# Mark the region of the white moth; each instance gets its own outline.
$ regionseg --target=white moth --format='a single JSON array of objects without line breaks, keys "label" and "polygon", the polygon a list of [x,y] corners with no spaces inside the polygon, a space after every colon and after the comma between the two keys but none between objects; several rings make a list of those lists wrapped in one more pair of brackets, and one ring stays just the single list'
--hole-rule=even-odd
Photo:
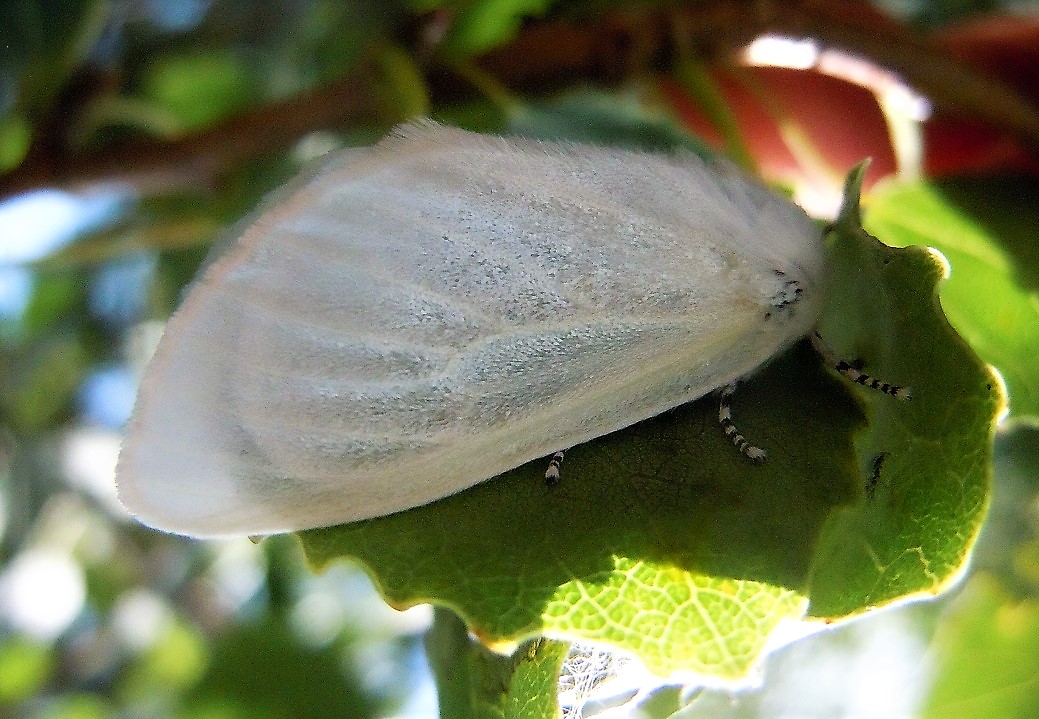
[{"label": "white moth", "polygon": [[171,320],[144,379],[117,468],[119,498],[131,513],[155,528],[195,536],[277,533],[370,518],[429,503],[529,461],[609,433],[702,396],[749,373],[811,330],[821,311],[825,269],[821,230],[798,207],[727,165],[712,165],[688,153],[662,154],[484,136],[427,122],[402,126],[375,147],[343,151],[278,194],[246,222],[229,251],[205,270]]}]

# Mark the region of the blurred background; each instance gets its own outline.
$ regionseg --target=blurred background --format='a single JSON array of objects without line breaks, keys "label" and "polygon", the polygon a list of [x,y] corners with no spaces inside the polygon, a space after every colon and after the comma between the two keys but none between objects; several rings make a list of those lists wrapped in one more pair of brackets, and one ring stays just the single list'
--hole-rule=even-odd
[{"label": "blurred background", "polygon": [[[265,193],[332,148],[372,142],[403,118],[427,115],[474,129],[610,142],[637,131],[643,143],[707,145],[765,176],[821,218],[836,211],[844,174],[864,157],[872,157],[867,186],[929,182],[957,189],[994,216],[1024,218],[994,240],[1010,248],[1007,273],[1031,304],[1005,331],[1008,343],[1039,335],[1039,232],[1039,133],[1039,5],[996,0],[754,1],[350,0],[64,0],[5,2],[0,3],[0,716],[87,719],[114,717],[435,717],[437,702],[421,646],[429,608],[394,611],[381,602],[363,571],[344,564],[316,576],[305,567],[293,537],[202,543],[156,533],[133,523],[115,501],[113,469],[139,377],[182,290],[224,228],[246,214]],[[1001,362],[982,354],[1010,378],[1011,414],[998,435],[993,507],[970,573],[956,590],[937,600],[890,610],[790,646],[769,658],[757,687],[735,694],[711,689],[689,693],[686,717],[1039,717],[1039,388],[1036,357]],[[585,697],[568,693],[569,711],[576,717]]]}]

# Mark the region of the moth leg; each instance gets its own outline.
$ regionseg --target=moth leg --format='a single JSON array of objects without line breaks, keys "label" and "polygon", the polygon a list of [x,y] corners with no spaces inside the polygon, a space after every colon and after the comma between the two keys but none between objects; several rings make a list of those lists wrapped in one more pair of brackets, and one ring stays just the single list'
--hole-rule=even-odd
[{"label": "moth leg", "polygon": [[869,501],[874,499],[877,487],[880,481],[883,468],[885,462],[891,456],[891,452],[882,452],[875,456],[872,462],[871,473],[864,486],[864,491]]},{"label": "moth leg", "polygon": [[549,465],[545,472],[544,477],[546,485],[553,486],[559,483],[560,479],[560,469],[564,458],[565,452],[561,450],[555,453],[549,463]]},{"label": "moth leg", "polygon": [[911,393],[908,387],[888,384],[875,378],[868,374],[861,371],[850,362],[837,358],[833,352],[823,341],[818,333],[811,333],[810,339],[815,349],[824,359],[830,365],[838,372],[853,382],[863,386],[903,400],[911,400]]},{"label": "moth leg", "polygon": [[755,463],[763,463],[767,457],[765,450],[751,444],[743,434],[739,432],[732,420],[731,409],[731,399],[738,382],[730,382],[722,391],[720,397],[718,418],[723,431],[740,453]]}]

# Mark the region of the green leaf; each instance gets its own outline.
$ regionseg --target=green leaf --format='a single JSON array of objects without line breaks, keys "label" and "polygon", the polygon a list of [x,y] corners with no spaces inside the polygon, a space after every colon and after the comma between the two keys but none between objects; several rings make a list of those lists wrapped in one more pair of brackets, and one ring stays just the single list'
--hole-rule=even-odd
[{"label": "green leaf", "polygon": [[362,691],[363,684],[342,649],[334,644],[316,647],[306,646],[283,619],[266,615],[254,623],[237,625],[215,638],[205,675],[191,690],[191,702],[196,705],[200,716],[281,719],[300,717],[369,717],[383,714],[373,699]]},{"label": "green leaf", "polygon": [[487,51],[512,39],[517,33],[524,18],[544,15],[551,4],[551,0],[468,0],[459,4],[458,14],[444,41],[444,50],[449,54],[459,56],[475,55]]},{"label": "green leaf", "polygon": [[923,248],[892,249],[871,238],[853,222],[858,214],[846,208],[833,234],[829,260],[834,279],[831,300],[820,326],[821,334],[840,356],[863,360],[868,371],[892,383],[911,386],[913,401],[895,401],[880,393],[861,393],[870,425],[856,437],[856,459],[863,482],[863,500],[835,512],[822,536],[815,561],[811,586],[811,615],[829,618],[855,614],[899,599],[936,594],[956,578],[964,567],[986,513],[989,500],[994,422],[1004,405],[999,382],[943,320],[936,290],[946,271],[942,261]]},{"label": "green leaf", "polygon": [[52,649],[45,644],[16,636],[4,638],[0,645],[0,712],[5,707],[28,699],[45,685],[54,668],[55,660]]},{"label": "green leaf", "polygon": [[866,226],[884,237],[885,241],[894,246],[919,245],[935,247],[946,257],[952,269],[949,279],[941,287],[941,302],[949,321],[983,359],[998,368],[1007,386],[1012,416],[1039,418],[1039,246],[1039,195],[1035,183],[1006,179],[966,180],[936,184],[891,185],[870,196]]},{"label": "green leaf", "polygon": [[990,574],[982,573],[973,577],[942,623],[934,640],[935,655],[938,659],[935,683],[921,717],[932,719],[954,716],[960,719],[987,719],[991,717],[1023,717],[1039,715],[1039,685],[1035,679],[1039,674],[1039,603],[1033,598],[1024,600],[1013,597]]},{"label": "green leaf", "polygon": [[[767,470],[751,465],[729,445],[717,424],[717,400],[699,401],[568,451],[562,484],[547,488],[543,479],[546,461],[532,462],[467,491],[407,513],[300,534],[309,559],[319,567],[338,556],[356,556],[367,566],[390,605],[401,607],[432,600],[459,611],[479,637],[494,645],[540,634],[605,642],[634,651],[654,670],[666,675],[681,669],[728,677],[742,676],[757,657],[774,625],[804,613],[805,598],[792,589],[806,584],[812,540],[832,508],[855,494],[849,441],[813,459],[797,436],[811,436],[828,447],[860,419],[840,383],[826,375],[808,348],[799,347],[745,385],[736,399],[745,432],[769,439],[774,452]],[[769,413],[776,403],[789,413],[790,424],[770,428]],[[843,425],[846,431],[833,435],[829,428]]]},{"label": "green leaf", "polygon": [[544,104],[530,103],[518,104],[510,108],[506,134],[556,141],[561,140],[630,148],[645,151],[673,151],[680,148],[706,158],[715,156],[708,146],[689,134],[669,116],[646,108],[645,104],[637,96],[586,89],[582,89],[565,93]]},{"label": "green leaf", "polygon": [[569,649],[569,643],[536,638],[520,648],[516,655],[513,675],[506,698],[504,715],[506,719],[557,719],[559,712],[556,693],[561,667]]},{"label": "green leaf", "polygon": [[999,579],[1003,586],[1015,594],[1039,599],[1039,524],[1035,520],[1035,508],[1039,506],[1039,426],[1028,423],[1014,423],[998,432],[995,444],[993,501],[982,537],[972,559],[971,568],[973,572],[985,572]]},{"label": "green leaf", "polygon": [[[717,425],[717,398],[708,397],[567,451],[562,483],[550,488],[543,481],[547,457],[429,505],[386,517],[299,534],[308,558],[317,568],[343,556],[361,561],[390,605],[404,607],[426,601],[452,608],[487,645],[500,646],[539,635],[612,645],[636,655],[660,676],[706,675],[723,680],[741,679],[760,660],[777,625],[805,614],[831,621],[909,596],[938,591],[962,570],[986,510],[993,420],[1002,403],[997,383],[942,319],[935,294],[943,266],[926,251],[887,249],[850,223],[848,212],[832,234],[829,251],[834,273],[830,303],[822,323],[822,336],[840,352],[865,360],[868,371],[913,387],[911,403],[851,386],[825,367],[806,341],[779,357],[739,387],[732,410],[742,431],[769,451],[769,462],[754,466],[732,448]],[[878,478],[873,477],[874,457],[885,455]]]},{"label": "green leaf", "polygon": [[389,45],[378,50],[376,54],[378,64],[382,74],[382,82],[378,85],[388,107],[388,115],[394,117],[423,117],[431,114],[429,90],[421,70],[413,56],[401,47],[394,45]]},{"label": "green leaf", "polygon": [[561,667],[568,650],[566,643],[540,639],[533,640],[521,646],[510,656],[499,656],[471,638],[464,623],[450,611],[439,607],[434,614],[434,622],[426,637],[426,650],[438,689],[441,719],[555,719],[559,713],[555,695]]},{"label": "green leaf", "polygon": [[74,395],[87,370],[89,356],[81,338],[71,331],[46,336],[13,352],[0,354],[0,391],[0,415],[11,428],[20,433],[30,433],[39,431],[56,421],[68,411]]},{"label": "green leaf", "polygon": [[84,691],[65,693],[47,703],[39,713],[34,715],[40,719],[108,719],[118,715],[118,711],[107,698],[103,698],[96,693],[90,693]]},{"label": "green leaf", "polygon": [[18,114],[12,114],[0,119],[0,173],[7,172],[20,164],[29,149],[32,137],[32,128],[27,118]]},{"label": "green leaf", "polygon": [[123,680],[122,691],[129,697],[143,697],[152,695],[159,690],[170,692],[185,690],[195,685],[204,674],[210,659],[206,638],[194,627],[180,621],[169,622],[156,642],[150,645],[130,667]]},{"label": "green leaf", "polygon": [[1039,427],[1025,423],[1017,423],[998,434],[995,449],[995,489],[990,516],[972,562],[970,576],[962,590],[946,604],[929,652],[933,660],[932,682],[925,710],[919,716],[929,719],[952,716],[964,719],[988,717],[1039,717],[1039,581],[1039,526],[1035,521],[1035,508],[1039,499]]},{"label": "green leaf", "polygon": [[[180,126],[181,132],[207,125],[247,105],[254,100],[257,85],[244,60],[233,51],[219,49],[202,51],[191,54],[166,56],[149,68],[143,82],[145,97],[157,103],[156,114],[163,110],[168,111]],[[144,117],[140,112],[125,118],[128,123],[133,124]],[[168,134],[171,128],[164,126],[157,128],[161,134]]]}]

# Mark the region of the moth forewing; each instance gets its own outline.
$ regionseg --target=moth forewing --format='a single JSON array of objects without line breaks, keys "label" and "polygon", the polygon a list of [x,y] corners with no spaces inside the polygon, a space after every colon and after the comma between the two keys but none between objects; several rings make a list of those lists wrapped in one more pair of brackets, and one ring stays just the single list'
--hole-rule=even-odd
[{"label": "moth forewing", "polygon": [[821,309],[825,273],[821,231],[799,208],[728,166],[716,166],[688,154],[664,154],[483,136],[427,122],[402,126],[373,149],[345,151],[259,209],[224,255],[203,273],[172,318],[141,388],[118,467],[119,498],[140,520],[159,529],[199,536],[272,533],[329,525],[383,515],[431,502],[527,462],[614,431],[706,394],[752,371],[813,328]]}]

